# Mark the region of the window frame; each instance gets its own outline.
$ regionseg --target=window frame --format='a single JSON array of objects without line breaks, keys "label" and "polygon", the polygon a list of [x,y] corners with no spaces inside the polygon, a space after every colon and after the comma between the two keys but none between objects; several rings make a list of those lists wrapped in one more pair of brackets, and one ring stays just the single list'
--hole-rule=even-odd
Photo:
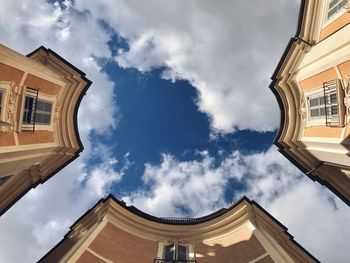
[{"label": "window frame", "polygon": [[[349,0],[347,0],[347,4],[341,7],[337,12],[332,15],[333,16],[328,17],[328,13],[329,13],[330,9],[329,7],[332,0],[327,0],[329,1],[325,1],[325,6],[324,11],[325,9],[323,23],[323,28],[334,22],[337,19],[346,13],[349,9],[343,8],[347,5],[348,5],[348,8],[349,8],[350,2],[349,4]],[[338,5],[341,3],[339,2],[337,5]],[[344,1],[342,0],[337,0],[340,1]]]},{"label": "window frame", "polygon": [[[44,130],[53,131],[53,120],[54,110],[56,106],[56,96],[55,96],[44,94],[39,91],[38,94],[37,101],[42,101],[46,103],[50,103],[51,105],[50,122],[49,124],[39,123],[35,122],[35,130]],[[23,91],[22,102],[20,118],[19,124],[20,122],[19,130],[23,132],[27,132],[23,129],[23,125],[27,125],[23,121],[23,115],[25,107],[25,98],[28,96],[27,89],[33,89],[29,87],[25,87]]]},{"label": "window frame", "polygon": [[[304,98],[306,102],[307,114],[307,123],[306,127],[317,126],[338,127],[342,127],[344,126],[341,107],[342,107],[342,99],[343,97],[341,92],[341,81],[338,79],[330,81],[323,83],[323,86],[304,93]],[[325,93],[324,87],[327,83],[335,81],[335,91],[333,91],[326,95]],[[325,100],[323,98],[323,103],[315,106],[311,106],[310,102],[312,99],[325,97],[326,96]],[[324,115],[311,116],[311,110],[320,109],[320,113],[322,108],[324,108]],[[332,116],[338,118],[338,124],[333,124],[327,123],[327,116]],[[337,106],[336,114],[332,114],[332,107]],[[335,102],[332,102],[331,96],[335,93],[336,97]]]},{"label": "window frame", "polygon": [[[156,259],[161,259],[163,263],[168,262],[165,260],[166,252],[166,248],[171,245],[175,246],[175,251],[173,255],[173,259],[168,259],[169,261],[172,260],[172,261],[177,260],[180,262],[183,261],[193,261],[197,260],[195,258],[194,248],[193,244],[189,243],[174,241],[175,242],[168,241],[164,241],[166,242],[158,242],[158,251]],[[178,246],[181,246],[186,248],[186,259],[178,259]]]}]

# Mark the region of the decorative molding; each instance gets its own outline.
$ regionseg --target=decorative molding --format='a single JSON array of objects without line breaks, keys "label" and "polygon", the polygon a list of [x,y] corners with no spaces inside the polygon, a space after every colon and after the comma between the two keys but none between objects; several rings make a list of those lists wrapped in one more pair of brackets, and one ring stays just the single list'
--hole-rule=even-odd
[{"label": "decorative molding", "polygon": [[307,119],[307,109],[306,100],[303,92],[301,95],[299,110],[298,111],[301,116],[302,121],[305,123],[306,123]]},{"label": "decorative molding", "polygon": [[[4,117],[4,121],[5,121],[16,126],[17,122],[16,121],[16,115],[18,106],[17,105],[18,97],[19,95],[17,91],[17,87],[14,82],[0,81],[0,86],[1,84],[5,84],[9,87],[6,90],[6,94],[8,91],[8,95],[5,94],[5,99],[7,99],[4,105],[4,110],[5,114],[3,115]],[[8,133],[11,127],[7,126],[2,126],[0,130],[1,132]]]},{"label": "decorative molding", "polygon": [[344,97],[344,105],[346,109],[345,114],[345,120],[346,124],[350,123],[350,74],[348,74],[346,82],[346,84],[343,89],[344,89],[345,96]]}]

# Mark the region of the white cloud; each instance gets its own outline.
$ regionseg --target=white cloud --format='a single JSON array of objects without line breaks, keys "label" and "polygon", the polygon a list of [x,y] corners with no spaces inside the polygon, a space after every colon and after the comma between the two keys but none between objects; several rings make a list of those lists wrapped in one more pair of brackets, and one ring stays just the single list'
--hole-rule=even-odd
[{"label": "white cloud", "polygon": [[[85,165],[86,160],[80,159],[63,170],[45,183],[30,191],[0,218],[0,232],[2,233],[0,237],[0,262],[34,262],[38,260],[43,256],[56,244],[60,241],[67,232],[71,224],[78,218],[100,198],[107,195],[111,190],[112,186],[120,181],[125,171],[130,165],[126,156],[121,168],[117,169],[115,159],[106,158],[105,162],[95,166],[91,169]],[[20,248],[21,253],[17,253]]]},{"label": "white cloud", "polygon": [[275,147],[271,147],[268,151],[249,155],[245,155],[235,152],[222,161],[219,165],[215,165],[213,158],[204,154],[201,160],[181,162],[169,155],[164,155],[161,165],[153,165],[147,164],[143,178],[145,186],[138,191],[122,197],[128,204],[133,204],[140,209],[149,213],[160,216],[188,216],[195,217],[205,215],[220,208],[229,206],[224,200],[224,194],[229,186],[228,180],[237,180],[244,183],[246,187],[245,191],[234,192],[231,201],[236,201],[244,195],[257,202],[281,222],[289,228],[289,232],[295,236],[295,240],[303,246],[323,262],[346,262],[348,258],[347,244],[344,240],[344,236],[350,236],[350,228],[347,223],[350,219],[350,212],[347,206],[327,189],[314,182],[305,176],[277,151]]},{"label": "white cloud", "polygon": [[[83,99],[78,113],[79,131],[85,149],[80,158],[45,183],[30,191],[0,218],[0,262],[34,262],[47,253],[65,234],[74,220],[82,214],[99,198],[109,193],[113,184],[120,181],[125,170],[130,165],[127,159],[119,166],[123,167],[118,170],[116,160],[108,152],[107,146],[95,148],[94,142],[90,141],[91,130],[105,134],[108,128],[117,124],[116,115],[118,111],[114,94],[114,84],[102,70],[97,60],[102,59],[112,59],[108,43],[111,36],[101,25],[97,20],[85,13],[80,13],[72,9],[72,1],[65,1],[66,9],[57,3],[53,5],[43,0],[32,1],[26,0],[1,0],[0,16],[5,19],[0,20],[0,42],[24,54],[28,53],[43,45],[53,50],[86,73],[87,77],[94,82]],[[89,167],[90,159],[90,154],[102,154],[102,158],[93,167]]]},{"label": "white cloud", "polygon": [[131,50],[119,50],[116,60],[122,67],[134,67],[141,71],[148,71],[155,67],[167,67],[162,76],[171,80],[182,79],[188,80],[197,89],[199,96],[197,103],[199,110],[210,116],[212,129],[217,132],[230,132],[236,129],[249,129],[261,131],[272,130],[278,127],[278,116],[279,110],[273,94],[268,91],[269,77],[272,73],[289,39],[295,32],[299,1],[281,1],[270,0],[260,1],[246,0],[232,1],[222,0],[218,1],[204,0],[191,1],[181,0],[163,1],[159,0],[153,1],[151,5],[147,1],[131,0],[105,1],[85,1],[77,0],[75,6],[82,10],[88,10],[93,17],[103,17],[119,34],[127,39]]},{"label": "white cloud", "polygon": [[[93,129],[102,134],[117,123],[116,116],[118,112],[113,91],[114,84],[102,70],[97,59],[112,59],[108,43],[112,35],[100,23],[102,18],[120,35],[128,39],[130,46],[130,51],[120,51],[115,59],[123,67],[134,67],[144,72],[158,66],[169,67],[162,75],[169,80],[186,79],[197,88],[199,95],[197,106],[211,118],[212,129],[221,132],[228,132],[234,129],[272,130],[278,126],[278,108],[272,94],[267,88],[269,78],[288,39],[294,32],[296,25],[296,12],[299,1],[265,0],[214,1],[156,0],[151,2],[137,0],[64,1],[65,9],[58,4],[52,5],[43,0],[1,0],[0,16],[4,18],[0,22],[0,42],[25,54],[42,45],[49,47],[84,71],[94,83],[83,100],[79,113],[80,134],[85,147],[82,157],[41,186],[31,191],[0,218],[0,262],[31,262],[38,259],[62,238],[74,220],[86,211],[98,198],[108,192],[113,183],[119,182],[130,163],[125,158],[122,168],[118,170],[109,148],[103,145],[93,145],[88,136]],[[143,189],[124,196],[127,201],[148,212],[158,215],[172,216],[187,213],[192,216],[202,215],[228,205],[224,200],[224,192],[230,180],[237,180],[247,185],[247,191],[234,194],[233,201],[245,194],[258,202],[290,229],[296,240],[325,262],[345,262],[347,258],[347,244],[342,237],[350,235],[348,224],[350,218],[349,209],[329,192],[302,175],[273,148],[267,152],[246,156],[236,151],[216,166],[214,158],[204,153],[200,161],[180,162],[170,155],[164,155],[161,165],[147,165],[143,179],[149,191]],[[87,161],[96,151],[105,157],[97,166],[87,167]]]}]

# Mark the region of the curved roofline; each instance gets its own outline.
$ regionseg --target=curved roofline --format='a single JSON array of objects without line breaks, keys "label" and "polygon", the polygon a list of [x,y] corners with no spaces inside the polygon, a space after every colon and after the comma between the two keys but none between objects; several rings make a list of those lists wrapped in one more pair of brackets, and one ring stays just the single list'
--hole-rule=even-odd
[{"label": "curved roofline", "polygon": [[38,262],[42,262],[64,242],[68,239],[70,235],[74,230],[74,226],[78,224],[83,218],[87,216],[96,209],[96,208],[109,200],[113,201],[121,207],[125,209],[135,215],[152,222],[164,224],[169,225],[194,225],[208,222],[221,216],[231,211],[244,202],[246,202],[250,205],[255,207],[280,227],[289,240],[303,252],[316,262],[321,262],[302,246],[294,240],[294,236],[288,232],[288,228],[281,223],[274,217],[256,202],[254,200],[250,200],[248,197],[244,196],[227,208],[223,208],[219,210],[208,215],[196,218],[171,218],[157,217],[144,212],[138,209],[134,205],[129,206],[123,201],[116,198],[113,194],[110,194],[106,197],[102,198],[92,207],[88,210],[74,222],[71,226],[69,231],[65,235],[63,239],[41,258]]},{"label": "curved roofline", "polygon": [[81,140],[78,127],[78,118],[77,120],[78,110],[80,106],[81,102],[81,101],[86,92],[93,82],[87,78],[85,73],[73,65],[55,52],[54,51],[43,46],[40,46],[40,47],[25,56],[30,57],[41,50],[43,51],[47,54],[51,54],[55,57],[61,61],[66,65],[71,68],[78,73],[79,73],[81,78],[87,83],[79,96],[76,104],[74,110],[74,126],[75,132],[80,149],[77,153],[79,156],[79,153],[83,151],[84,147]]}]

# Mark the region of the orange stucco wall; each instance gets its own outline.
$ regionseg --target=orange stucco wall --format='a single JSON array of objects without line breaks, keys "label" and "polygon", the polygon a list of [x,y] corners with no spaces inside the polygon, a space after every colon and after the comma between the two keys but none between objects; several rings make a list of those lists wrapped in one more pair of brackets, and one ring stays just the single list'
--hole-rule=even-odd
[{"label": "orange stucco wall", "polygon": [[24,72],[20,70],[4,64],[2,63],[0,63],[0,80],[4,81],[15,82],[16,85],[19,85],[24,74]]},{"label": "orange stucco wall", "polygon": [[0,132],[0,146],[8,146],[15,145],[14,133],[13,132],[5,133]]},{"label": "orange stucco wall", "polygon": [[274,263],[273,259],[269,256],[266,257],[258,261],[258,263]]},{"label": "orange stucco wall", "polygon": [[[81,256],[76,262],[77,263],[104,263],[106,262],[102,260],[92,254],[88,251],[85,251]],[[152,261],[150,261],[150,263],[154,262]],[[125,261],[125,263],[127,262],[129,261]],[[144,261],[140,261],[140,263],[142,262]]]},{"label": "orange stucco wall", "polygon": [[40,130],[38,130],[33,133],[29,132],[23,132],[18,134],[18,140],[20,145],[31,144],[45,143],[49,143],[54,142],[54,133],[50,131]]},{"label": "orange stucco wall", "polygon": [[45,80],[33,75],[29,74],[28,74],[25,80],[24,85],[31,88],[37,89],[41,92],[50,95],[58,95],[60,90],[60,86],[49,81]]},{"label": "orange stucco wall", "polygon": [[153,262],[153,261],[157,254],[158,246],[158,242],[146,240],[128,233],[116,227],[109,222],[103,229],[93,242],[90,244],[89,248],[98,254],[103,256],[105,258],[117,263],[132,263],[149,262]]},{"label": "orange stucco wall", "polygon": [[326,38],[338,30],[350,23],[350,15],[349,13],[345,13],[345,14],[341,16],[335,20],[331,23],[321,30],[320,35],[320,41]]},{"label": "orange stucco wall", "polygon": [[329,81],[336,79],[337,79],[337,76],[335,68],[331,68],[327,70],[308,78],[299,82],[300,86],[303,91],[308,91],[319,88],[323,87],[323,83]]},{"label": "orange stucco wall", "polygon": [[342,128],[333,127],[321,126],[311,126],[313,127],[309,127],[305,128],[304,135],[302,136],[307,137],[322,137],[333,138],[337,138],[341,137],[342,132]]}]

